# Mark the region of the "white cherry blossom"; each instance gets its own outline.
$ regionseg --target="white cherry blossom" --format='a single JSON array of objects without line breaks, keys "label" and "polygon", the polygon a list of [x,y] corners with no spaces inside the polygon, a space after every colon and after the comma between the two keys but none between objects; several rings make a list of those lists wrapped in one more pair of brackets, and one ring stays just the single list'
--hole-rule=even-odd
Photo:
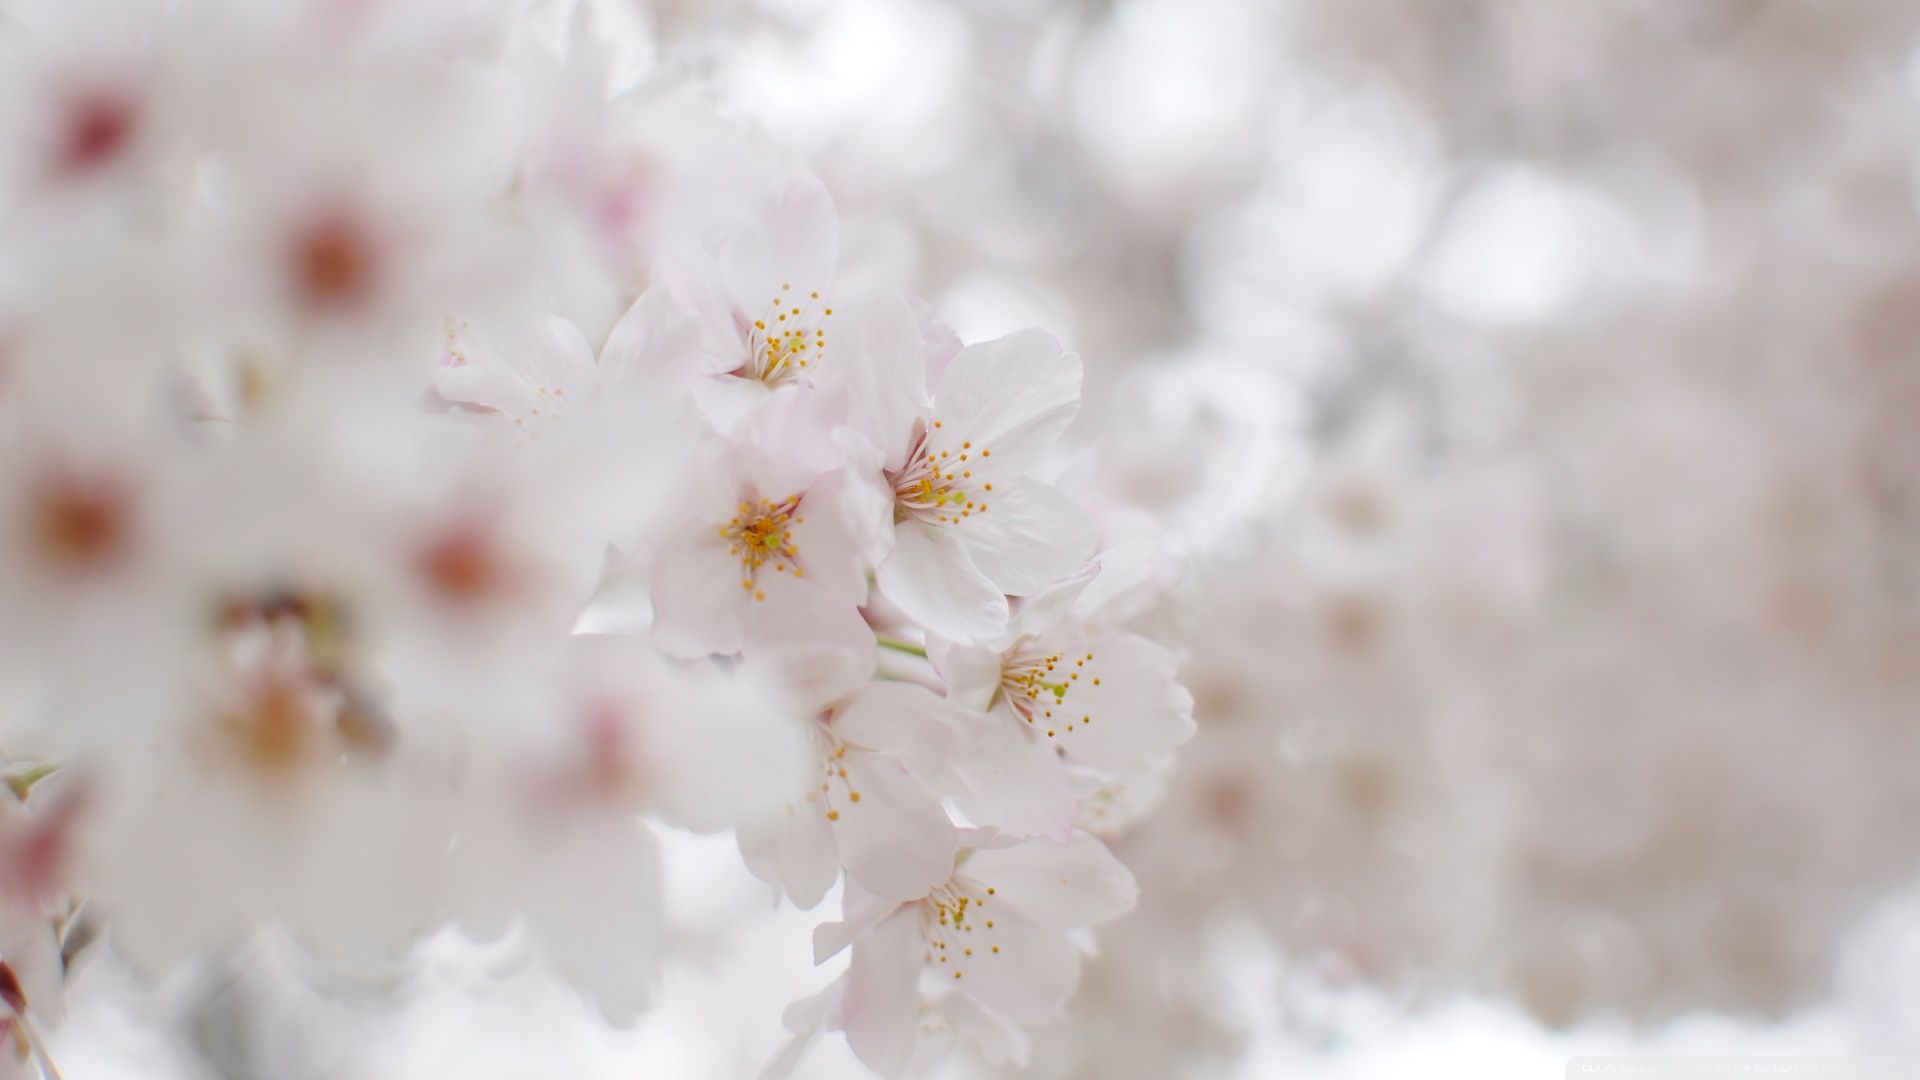
[{"label": "white cherry blossom", "polygon": [[777,884],[800,907],[816,904],[845,868],[849,880],[878,896],[902,900],[921,895],[950,874],[957,835],[941,803],[941,793],[955,785],[948,768],[954,738],[953,709],[927,688],[902,683],[864,683],[847,696],[820,709],[810,726],[810,755],[816,765],[805,790],[783,808],[739,828],[740,846],[749,866],[759,877]]},{"label": "white cherry blossom", "polygon": [[659,541],[653,571],[654,641],[665,653],[683,657],[738,653],[755,643],[808,640],[824,647],[871,651],[873,638],[858,610],[868,591],[863,563],[850,529],[846,478],[836,449],[826,437],[833,404],[817,395],[795,396],[769,404],[740,439],[714,439],[686,467],[679,504],[685,516],[667,527]]},{"label": "white cherry blossom", "polygon": [[1077,414],[1082,364],[1042,330],[1023,331],[959,350],[929,389],[919,321],[905,302],[884,298],[866,306],[841,353],[852,402],[849,423],[863,438],[864,471],[877,503],[873,526],[879,588],[904,612],[938,635],[973,642],[1002,632],[1009,614],[1007,596],[1029,596],[1079,570],[1093,551],[1096,537],[1090,520],[1067,493],[1038,478],[1046,453]]},{"label": "white cherry blossom", "polygon": [[856,1054],[884,1077],[903,1076],[916,1047],[923,993],[962,994],[984,1013],[1022,1024],[1048,1019],[1064,1005],[1079,980],[1081,956],[1068,931],[1115,918],[1132,908],[1138,890],[1130,873],[1093,837],[1079,833],[1063,845],[1039,839],[1016,841],[987,830],[966,830],[949,878],[926,894],[905,904],[888,901],[849,887],[844,922],[824,924],[815,933],[815,959],[824,960],[851,946],[852,960],[844,979],[840,1021]]}]

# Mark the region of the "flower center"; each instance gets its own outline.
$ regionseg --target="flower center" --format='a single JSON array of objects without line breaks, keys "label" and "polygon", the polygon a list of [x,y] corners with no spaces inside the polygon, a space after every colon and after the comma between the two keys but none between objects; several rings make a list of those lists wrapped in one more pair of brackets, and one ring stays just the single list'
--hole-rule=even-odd
[{"label": "flower center", "polygon": [[792,529],[806,520],[797,514],[802,496],[794,494],[777,501],[762,498],[756,501],[743,499],[738,503],[736,515],[726,524],[717,527],[718,534],[729,542],[729,553],[739,558],[742,566],[742,587],[753,592],[755,599],[764,601],[765,593],[757,588],[758,573],[768,564],[781,573],[791,571],[795,578],[803,577]]},{"label": "flower center", "polygon": [[988,898],[997,891],[992,887],[956,877],[934,889],[921,903],[921,928],[925,943],[924,962],[932,966],[947,965],[940,970],[951,969],[953,979],[960,980],[979,950],[990,956],[1000,954],[1002,946],[997,943],[996,922],[984,913]]},{"label": "flower center", "polygon": [[131,140],[136,117],[132,103],[120,95],[111,92],[99,91],[78,96],[69,104],[57,156],[57,167],[67,174],[80,174],[102,167],[114,159]]},{"label": "flower center", "polygon": [[115,481],[61,477],[51,478],[35,487],[31,516],[32,527],[41,555],[64,568],[76,570],[100,568],[130,547],[133,529],[133,510],[129,494]]},{"label": "flower center", "polygon": [[299,229],[293,239],[291,254],[293,278],[301,299],[314,308],[336,309],[358,304],[371,296],[379,269],[379,257],[373,239],[359,221],[341,211],[329,211],[314,218]]},{"label": "flower center", "polygon": [[1022,649],[1009,656],[1003,665],[1000,695],[1021,719],[1053,739],[1062,731],[1071,732],[1079,726],[1092,724],[1093,718],[1088,711],[1074,717],[1068,697],[1085,675],[1097,686],[1100,678],[1090,673],[1086,666],[1094,660],[1094,652],[1070,660],[1062,653],[1043,654],[1035,650]]},{"label": "flower center", "polygon": [[391,724],[356,685],[345,665],[342,610],[325,596],[290,593],[240,598],[230,602],[220,614],[216,643],[223,653],[227,692],[214,714],[215,728],[236,760],[264,779],[281,779],[303,765],[336,759],[344,753],[380,757],[390,750],[396,734]]},{"label": "flower center", "polygon": [[[894,523],[915,520],[935,524],[951,524],[988,511],[989,505],[983,498],[993,490],[990,482],[975,482],[972,467],[975,458],[990,458],[991,450],[983,448],[976,451],[971,441],[963,441],[958,451],[933,449],[928,436],[922,433],[901,470],[887,474],[895,495]],[[942,422],[935,420],[934,427],[938,429]]]},{"label": "flower center", "polygon": [[826,344],[825,319],[832,315],[832,308],[820,306],[820,293],[812,291],[804,301],[796,301],[791,295],[791,284],[783,284],[779,295],[773,297],[765,314],[754,322],[748,334],[750,362],[738,373],[773,387],[788,381],[823,357]]}]

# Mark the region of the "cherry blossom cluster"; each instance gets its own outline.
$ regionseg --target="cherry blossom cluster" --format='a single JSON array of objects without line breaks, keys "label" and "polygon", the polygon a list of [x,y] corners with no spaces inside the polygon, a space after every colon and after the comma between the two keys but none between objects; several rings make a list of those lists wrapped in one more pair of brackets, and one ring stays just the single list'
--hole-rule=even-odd
[{"label": "cherry blossom cluster", "polygon": [[10,791],[0,815],[0,1076],[52,1069],[41,1032],[60,1021],[63,972],[98,935],[137,968],[160,973],[276,926],[330,964],[377,969],[447,925],[484,939],[517,927],[608,1017],[623,1022],[646,1005],[661,944],[654,824],[735,833],[749,870],[803,909],[838,891],[844,913],[816,931],[817,958],[851,953],[842,976],[789,1011],[787,1066],[829,1029],[883,1076],[918,1072],[964,1039],[996,1061],[1024,1061],[1027,1028],[1056,1016],[1076,989],[1086,932],[1134,905],[1134,878],[1101,842],[1115,798],[1161,765],[1194,728],[1172,651],[1125,628],[1125,613],[1163,581],[1155,550],[1102,527],[1065,438],[1082,398],[1081,360],[1037,328],[964,345],[931,306],[842,255],[835,201],[804,166],[669,77],[630,78],[584,16],[557,24],[522,4],[187,1],[156,7],[94,0],[0,5],[0,499],[0,739]]}]

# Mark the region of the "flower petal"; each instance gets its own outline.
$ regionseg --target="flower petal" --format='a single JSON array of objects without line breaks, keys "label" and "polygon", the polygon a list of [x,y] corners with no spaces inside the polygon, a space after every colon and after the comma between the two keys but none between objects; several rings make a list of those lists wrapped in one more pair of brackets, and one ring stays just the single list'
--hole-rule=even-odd
[{"label": "flower petal", "polygon": [[854,943],[852,959],[846,977],[843,999],[843,1017],[848,1043],[861,1061],[885,1077],[898,1077],[904,1072],[913,1052],[918,1030],[920,1000],[916,985],[922,962],[922,942],[916,909],[903,907]]},{"label": "flower petal", "polygon": [[976,567],[1003,593],[1016,596],[1031,596],[1083,570],[1099,539],[1091,518],[1061,490],[1037,480],[1017,478],[996,486],[985,513],[975,513],[950,526],[965,546]]},{"label": "flower petal", "polygon": [[1120,771],[1144,767],[1191,738],[1194,731],[1191,695],[1177,679],[1178,659],[1167,649],[1133,634],[1090,640],[1083,650],[1062,660],[1070,677],[1069,688],[1056,707],[1066,723],[1057,727],[1056,745],[1073,758],[1099,768]]},{"label": "flower petal", "polygon": [[1022,330],[996,340],[966,347],[948,365],[934,393],[933,416],[941,421],[942,444],[970,442],[974,448],[990,450],[996,471],[1013,474],[1030,471],[1070,424],[1078,411],[1082,374],[1079,356],[1063,352],[1057,340],[1042,330]]},{"label": "flower petal", "polygon": [[723,243],[716,259],[736,310],[757,318],[786,285],[788,298],[799,304],[809,292],[827,288],[838,256],[838,217],[831,195],[818,179],[805,173],[791,178],[777,196],[767,201],[750,222]]},{"label": "flower petal", "polygon": [[[875,668],[875,637],[854,603],[829,595],[810,580],[762,567],[746,609],[744,639],[752,669],[770,675],[794,693],[808,710],[822,708],[864,682]],[[746,593],[735,583],[736,592]]]},{"label": "flower petal", "polygon": [[906,301],[891,296],[877,298],[854,309],[848,322],[835,330],[835,367],[845,375],[850,395],[849,425],[880,450],[880,467],[890,471],[904,467],[918,423],[926,417],[931,403],[927,392],[925,358],[918,320]]},{"label": "flower petal", "polygon": [[1046,836],[1064,840],[1071,832],[1076,812],[1075,801],[1066,769],[1046,740],[1033,738],[1012,716],[998,711],[979,718],[973,737],[954,762],[954,770],[969,791],[955,801],[970,821],[1021,836]]},{"label": "flower petal", "polygon": [[977,641],[1003,631],[1009,614],[1005,595],[978,570],[963,544],[947,530],[909,520],[896,526],[894,548],[878,566],[876,576],[880,588],[898,608],[931,632],[958,641]]},{"label": "flower petal", "polygon": [[693,320],[675,310],[666,289],[654,286],[641,294],[610,330],[599,357],[599,379],[603,387],[639,380],[661,393],[682,393],[697,374],[697,326]]},{"label": "flower petal", "polygon": [[748,425],[773,395],[765,384],[756,379],[717,374],[713,377],[695,379],[692,384],[692,394],[699,412],[719,433],[733,433]]},{"label": "flower petal", "polygon": [[994,1011],[1020,1021],[1044,1020],[1061,1009],[1071,996],[1080,978],[1081,957],[1063,929],[1038,925],[1002,908],[997,895],[969,915],[965,929],[948,933],[947,963],[938,966],[944,971],[949,968],[960,977],[949,976],[956,989]]},{"label": "flower petal", "polygon": [[953,993],[942,999],[941,1006],[955,1030],[973,1042],[990,1064],[1023,1066],[1028,1063],[1029,1039],[1025,1031],[998,1013],[980,1004],[975,998],[965,993]]},{"label": "flower petal", "polygon": [[961,708],[985,713],[999,689],[1003,675],[1004,656],[1000,650],[981,646],[952,644],[935,638],[927,644],[929,657],[945,684],[949,700]]},{"label": "flower petal", "polygon": [[899,901],[918,899],[951,876],[957,835],[938,799],[910,776],[898,760],[879,754],[850,751],[842,760],[849,795],[835,803],[832,825],[847,874],[876,895]]},{"label": "flower petal", "polygon": [[935,784],[947,772],[957,737],[958,710],[929,689],[912,683],[886,682],[865,685],[833,713],[828,725],[840,739],[864,749],[882,752],[900,761],[924,783]]},{"label": "flower petal", "polygon": [[809,909],[820,901],[840,873],[839,857],[835,840],[815,791],[809,793],[763,819],[742,824],[737,831],[737,841],[744,860],[753,875],[781,889],[796,906]]},{"label": "flower petal", "polygon": [[1038,838],[1007,846],[971,849],[956,874],[984,888],[992,888],[995,910],[1007,910],[1043,926],[1066,927],[1084,926],[1114,918],[1131,909],[1139,893],[1132,875],[1097,838],[1085,833],[1075,833],[1064,845]]},{"label": "flower petal", "polygon": [[792,549],[808,580],[828,594],[856,607],[866,601],[868,586],[865,560],[849,519],[855,511],[851,504],[860,489],[845,473],[835,472],[819,480],[804,492],[789,534]]},{"label": "flower petal", "polygon": [[655,645],[669,655],[685,658],[738,653],[745,641],[746,604],[752,602],[751,590],[743,589],[741,561],[729,552],[725,539],[716,535],[711,526],[693,523],[662,545],[655,560],[652,577],[653,625],[652,635]]}]

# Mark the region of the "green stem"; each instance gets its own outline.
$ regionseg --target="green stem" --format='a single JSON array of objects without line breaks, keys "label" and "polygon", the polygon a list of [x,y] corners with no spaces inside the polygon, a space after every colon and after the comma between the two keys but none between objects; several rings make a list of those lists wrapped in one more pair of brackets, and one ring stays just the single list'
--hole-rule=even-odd
[{"label": "green stem", "polygon": [[902,640],[876,634],[877,643],[882,647],[926,659],[928,655],[926,648]]}]

